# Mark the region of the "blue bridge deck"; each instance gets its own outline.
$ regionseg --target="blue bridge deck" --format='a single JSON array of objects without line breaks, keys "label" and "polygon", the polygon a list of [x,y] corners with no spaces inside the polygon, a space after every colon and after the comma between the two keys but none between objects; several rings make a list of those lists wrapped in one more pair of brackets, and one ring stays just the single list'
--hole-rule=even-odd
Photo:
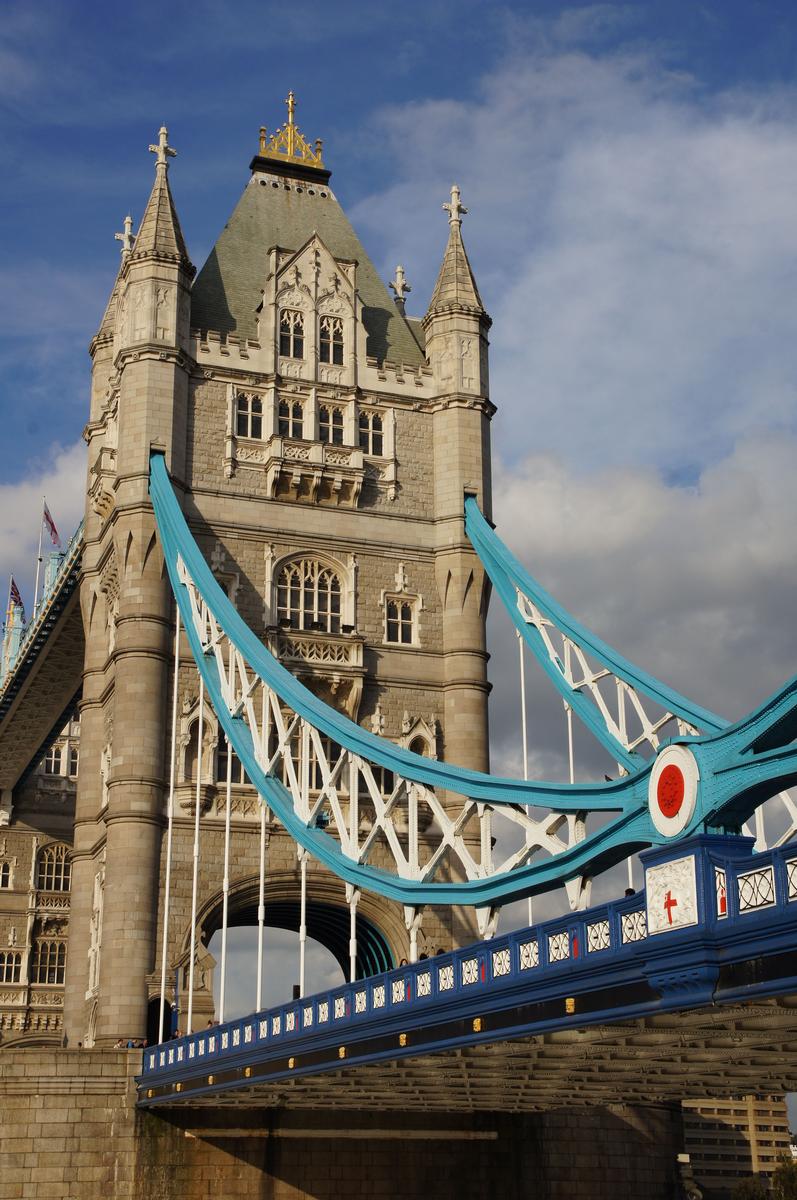
[{"label": "blue bridge deck", "polygon": [[753,855],[750,839],[700,835],[684,843],[645,852],[646,888],[640,893],[349,984],[147,1049],[138,1083],[139,1104],[146,1106],[191,1102],[250,1088],[256,1083],[333,1072],[349,1066],[424,1055],[453,1048],[518,1039],[557,1029],[576,1029],[669,1011],[774,997],[797,992],[797,844]]}]

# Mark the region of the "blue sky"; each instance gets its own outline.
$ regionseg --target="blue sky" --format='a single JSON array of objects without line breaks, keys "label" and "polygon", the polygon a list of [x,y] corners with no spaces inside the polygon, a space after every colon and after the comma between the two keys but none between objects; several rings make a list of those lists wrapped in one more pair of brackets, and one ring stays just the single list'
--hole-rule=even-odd
[{"label": "blue sky", "polygon": [[[334,188],[385,279],[401,260],[412,284],[409,312],[423,313],[447,235],[441,204],[455,179],[469,209],[463,233],[493,325],[491,367],[495,420],[496,516],[500,530],[533,573],[582,619],[632,658],[707,706],[731,716],[743,713],[797,669],[797,629],[794,622],[797,417],[797,12],[788,0],[641,0],[629,4],[499,3],[465,0],[387,5],[340,3],[42,3],[5,4],[0,34],[0,195],[4,251],[0,268],[0,409],[0,573],[14,572],[29,596],[42,490],[62,531],[71,532],[82,510],[90,342],[113,282],[120,250],[113,238],[128,211],[139,220],[154,174],[147,147],[164,121],[178,153],[169,174],[189,250],[200,267],[244,187],[260,124],[280,125],[289,88],[297,92],[297,121],[310,138],[323,137]],[[498,770],[520,770],[513,639],[496,613],[491,623],[493,756]],[[561,708],[532,687],[534,774],[562,779],[565,769]],[[578,741],[580,775],[598,768]]]},{"label": "blue sky", "polygon": [[[6,336],[0,356],[0,397],[4,423],[0,467],[7,482],[19,481],[58,446],[70,445],[86,416],[86,347],[113,279],[119,249],[112,236],[128,209],[139,218],[152,176],[146,147],[164,120],[180,153],[171,177],[191,253],[200,265],[242,188],[261,122],[273,127],[283,119],[283,98],[291,86],[299,94],[299,122],[311,135],[324,137],[338,195],[349,208],[396,196],[410,183],[427,188],[424,209],[392,214],[383,205],[362,230],[378,264],[396,227],[405,235],[400,250],[410,261],[417,242],[413,300],[422,301],[444,231],[435,213],[443,181],[456,169],[464,186],[486,169],[479,142],[462,158],[468,117],[488,125],[493,104],[499,144],[507,116],[527,129],[523,154],[557,155],[557,146],[545,145],[545,125],[560,125],[574,99],[526,86],[536,63],[540,84],[546,64],[583,61],[591,68],[626,62],[626,80],[649,80],[646,98],[686,106],[694,123],[748,102],[750,112],[769,104],[792,111],[795,19],[789,3],[681,2],[575,6],[550,2],[512,5],[441,0],[400,5],[238,3],[232,7],[206,3],[134,6],[29,2],[5,5],[0,44],[3,175],[0,191],[5,247],[2,309]],[[469,243],[490,305],[505,273],[501,248],[472,236]],[[506,185],[522,208],[523,170],[509,155],[503,165]],[[521,76],[514,107],[505,98],[519,62]],[[532,230],[544,250],[546,228],[532,218]],[[496,219],[485,203],[478,224]],[[612,138],[614,113],[608,113],[604,136]],[[611,99],[603,90],[595,99],[597,110]]]}]

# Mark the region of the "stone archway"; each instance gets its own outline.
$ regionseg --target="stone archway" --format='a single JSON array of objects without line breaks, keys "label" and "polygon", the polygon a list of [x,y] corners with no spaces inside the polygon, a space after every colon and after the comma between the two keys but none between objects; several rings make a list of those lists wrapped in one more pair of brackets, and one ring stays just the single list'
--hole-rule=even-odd
[{"label": "stone archway", "polygon": [[[358,948],[356,977],[360,978],[391,969],[406,952],[406,931],[398,916],[376,896],[362,895],[357,906],[356,928]],[[307,936],[330,951],[347,979],[349,974],[349,910],[341,881],[324,873],[311,870],[307,898]],[[298,872],[277,872],[267,876],[265,888],[265,923],[267,927],[299,932],[301,895]],[[258,919],[259,881],[255,876],[234,882],[230,887],[228,928],[255,927]],[[219,891],[207,901],[198,915],[198,926],[203,943],[207,946],[222,924],[223,895]]]}]

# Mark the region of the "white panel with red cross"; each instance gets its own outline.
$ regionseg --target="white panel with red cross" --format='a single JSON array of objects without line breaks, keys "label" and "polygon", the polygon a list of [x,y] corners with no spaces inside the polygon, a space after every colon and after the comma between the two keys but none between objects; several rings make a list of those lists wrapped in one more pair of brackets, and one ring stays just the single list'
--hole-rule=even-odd
[{"label": "white panel with red cross", "polygon": [[698,924],[699,919],[695,859],[693,854],[645,869],[648,935],[651,935]]}]

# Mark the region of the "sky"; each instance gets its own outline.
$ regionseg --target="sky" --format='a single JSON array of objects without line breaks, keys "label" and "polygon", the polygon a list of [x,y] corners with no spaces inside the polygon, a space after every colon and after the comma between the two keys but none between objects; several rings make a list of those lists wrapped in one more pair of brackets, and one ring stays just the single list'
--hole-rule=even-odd
[{"label": "sky", "polygon": [[[443,0],[397,5],[257,2],[109,5],[30,1],[5,4],[0,34],[0,132],[3,253],[0,265],[0,576],[13,572],[30,597],[41,492],[61,530],[70,533],[82,510],[90,343],[119,266],[116,233],[129,210],[137,223],[153,182],[149,144],[163,122],[178,153],[169,180],[193,261],[200,267],[245,185],[259,127],[280,125],[289,88],[298,95],[297,122],[309,138],[322,137],[334,188],[385,280],[401,261],[412,286],[407,311],[423,314],[448,232],[440,206],[456,180],[468,210],[462,233],[491,318],[491,395],[494,402],[494,513],[499,532],[535,576],[584,623],[646,669],[725,717],[741,716],[795,672],[797,625],[794,620],[797,415],[797,13],[787,0],[645,0],[624,4]],[[520,770],[516,648],[506,620],[494,607],[490,622],[493,763],[502,772]],[[529,689],[533,776],[564,779],[566,742],[562,707],[531,679]],[[598,761],[576,733],[577,775],[598,772]]]}]

